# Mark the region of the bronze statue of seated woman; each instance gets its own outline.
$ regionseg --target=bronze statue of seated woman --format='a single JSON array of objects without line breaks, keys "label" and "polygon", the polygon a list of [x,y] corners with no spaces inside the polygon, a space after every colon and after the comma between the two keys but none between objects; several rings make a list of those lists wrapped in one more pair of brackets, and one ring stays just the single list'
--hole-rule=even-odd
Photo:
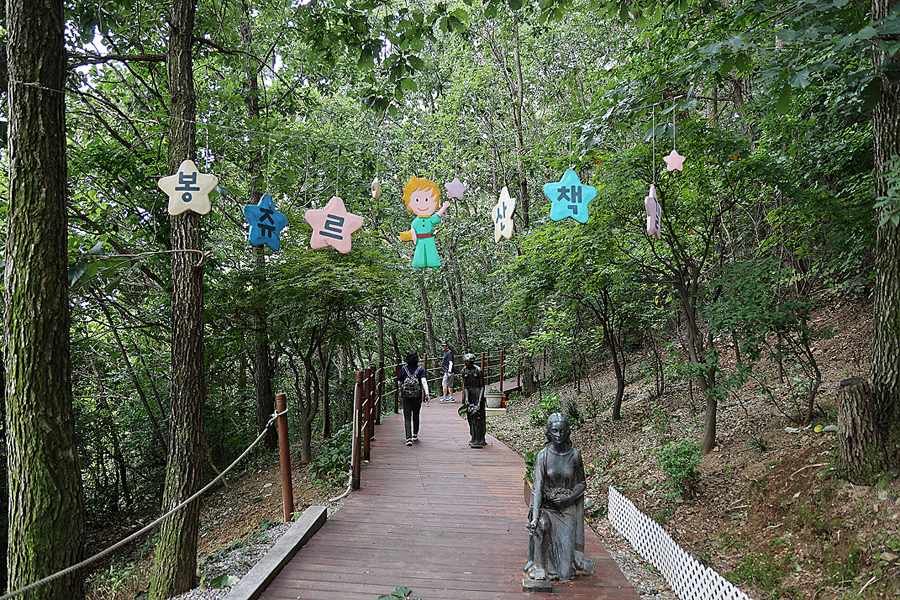
[{"label": "bronze statue of seated woman", "polygon": [[572,580],[578,571],[588,574],[594,573],[594,561],[584,557],[584,495],[586,483],[581,453],[571,447],[568,418],[559,413],[553,413],[548,419],[546,429],[546,446],[538,454],[536,458],[528,528],[531,533],[528,561],[523,571],[532,579],[555,580]]}]

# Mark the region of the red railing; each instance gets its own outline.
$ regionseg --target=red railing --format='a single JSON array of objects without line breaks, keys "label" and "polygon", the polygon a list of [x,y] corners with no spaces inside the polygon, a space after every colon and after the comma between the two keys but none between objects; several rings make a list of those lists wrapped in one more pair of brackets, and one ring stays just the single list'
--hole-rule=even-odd
[{"label": "red railing", "polygon": [[[354,403],[351,459],[352,463],[351,480],[351,489],[359,489],[361,481],[361,462],[371,460],[371,442],[375,435],[375,425],[380,423],[381,415],[384,411],[385,399],[388,393],[385,389],[386,366],[381,362],[377,367],[373,365],[356,373],[356,381]],[[483,352],[476,355],[476,361],[485,373],[486,386],[498,382],[501,393],[521,389],[520,369],[516,369],[516,385],[504,388],[504,378],[507,372],[507,356],[504,348],[499,350]],[[433,367],[429,367],[429,356],[425,354],[422,358],[422,365],[425,369],[431,397],[436,397],[441,393],[442,371],[439,359]],[[390,367],[393,383],[393,413],[399,413],[399,386],[396,375],[404,363],[396,363]],[[454,369],[458,374],[457,365],[462,365],[462,356],[455,356]],[[464,388],[460,382],[459,389]]]}]

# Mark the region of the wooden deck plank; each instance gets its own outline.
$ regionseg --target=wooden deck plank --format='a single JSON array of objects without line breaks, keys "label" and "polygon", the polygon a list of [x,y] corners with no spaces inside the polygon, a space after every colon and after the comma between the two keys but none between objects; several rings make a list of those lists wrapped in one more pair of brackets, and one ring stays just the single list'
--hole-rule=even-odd
[{"label": "wooden deck plank", "polygon": [[495,439],[488,436],[489,445],[481,449],[468,448],[468,426],[456,413],[459,403],[423,406],[420,441],[406,448],[401,415],[388,415],[376,429],[376,439],[371,442],[371,461],[363,465],[361,474],[362,490],[354,491],[342,506],[284,568],[260,597],[264,600],[371,600],[402,585],[410,587],[413,596],[429,600],[512,600],[552,598],[562,593],[569,600],[639,600],[639,596],[590,529],[586,529],[586,555],[597,561],[596,574],[569,582],[554,582],[554,594],[525,594],[521,589],[528,544],[526,525],[528,508],[523,499],[523,460]]}]

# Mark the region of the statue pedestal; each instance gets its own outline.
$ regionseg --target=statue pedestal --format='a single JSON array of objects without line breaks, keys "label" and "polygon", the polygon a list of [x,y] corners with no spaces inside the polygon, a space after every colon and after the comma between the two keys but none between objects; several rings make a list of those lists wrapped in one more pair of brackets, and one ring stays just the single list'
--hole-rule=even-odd
[{"label": "statue pedestal", "polygon": [[553,591],[551,582],[546,580],[534,580],[526,578],[522,580],[522,591],[529,593],[552,593]]}]

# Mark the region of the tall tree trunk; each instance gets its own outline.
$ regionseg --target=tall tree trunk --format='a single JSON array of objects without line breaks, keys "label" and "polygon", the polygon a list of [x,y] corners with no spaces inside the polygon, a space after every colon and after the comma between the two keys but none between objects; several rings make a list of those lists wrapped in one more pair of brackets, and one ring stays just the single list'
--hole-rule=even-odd
[{"label": "tall tree trunk", "polygon": [[880,430],[876,426],[875,406],[869,384],[861,378],[855,377],[841,381],[838,397],[838,436],[841,463],[850,481],[858,485],[873,485],[884,468],[882,439]]},{"label": "tall tree trunk", "polygon": [[[900,228],[889,222],[878,228],[875,262],[874,328],[870,372],[876,426],[881,431],[887,465],[895,471],[900,469]],[[887,196],[887,184],[884,176],[888,162],[893,156],[900,155],[900,85],[887,74],[896,67],[897,60],[882,51],[875,54],[875,69],[881,76],[882,94],[873,116],[876,175],[876,196]],[[872,0],[872,18],[876,21],[887,16],[894,4],[889,0]]]},{"label": "tall tree trunk", "polygon": [[520,208],[517,212],[522,219],[522,227],[527,230],[529,226],[530,202],[528,193],[527,176],[524,165],[524,157],[525,149],[524,136],[525,130],[523,117],[524,95],[524,79],[521,66],[520,47],[520,42],[518,26],[513,26],[514,57],[512,66],[505,48],[494,37],[492,32],[485,30],[485,36],[499,68],[504,77],[510,97],[515,133],[517,186],[518,184],[518,204]]},{"label": "tall tree trunk", "polygon": [[437,349],[433,325],[433,317],[428,297],[423,273],[419,273],[417,279],[417,283],[419,290],[422,303],[424,322],[424,328],[426,339],[426,347],[425,352],[430,355],[434,355]]},{"label": "tall tree trunk", "polygon": [[[252,305],[254,387],[255,395],[257,433],[262,433],[275,410],[275,400],[271,382],[272,372],[270,357],[270,348],[267,327],[267,315],[264,309],[268,304],[268,295],[266,285],[266,263],[263,246],[254,249],[254,297]],[[250,122],[258,122],[260,117],[259,98],[259,85],[256,64],[251,57],[253,49],[253,38],[250,26],[250,8],[244,0],[241,4],[241,14],[239,28],[242,47],[246,49],[245,65],[247,81],[247,92],[245,96],[245,105]],[[249,177],[248,204],[257,204],[262,196],[259,186],[259,173],[262,162],[261,152],[254,142],[249,151],[248,173]],[[277,446],[277,430],[273,427],[268,429],[262,443],[262,447],[272,452]]]},{"label": "tall tree trunk", "polygon": [[[65,100],[66,60],[62,1],[8,0],[6,11],[9,68],[8,139],[9,164],[6,257],[4,276],[4,339],[8,481],[8,589],[15,590],[77,563],[82,556],[84,520],[83,493],[72,406],[67,263]],[[31,599],[84,598],[82,574],[77,572],[58,578],[27,595]]]},{"label": "tall tree trunk", "polygon": [[457,327],[457,335],[456,342],[461,353],[467,352],[470,347],[465,316],[465,309],[463,279],[461,273],[458,260],[455,253],[450,255],[449,262],[453,276],[453,283],[451,283],[451,294],[455,294],[455,301],[458,308]]},{"label": "tall tree trunk", "polygon": [[[202,249],[200,215],[192,210],[170,217],[172,229],[172,301],[171,368],[172,372],[168,452],[163,507],[168,512],[200,489],[204,455],[204,408],[206,393],[203,328],[203,267],[197,265],[197,251]],[[172,0],[167,66],[170,93],[168,173],[176,173],[182,160],[191,159],[196,155],[195,127],[196,101],[193,80],[192,54],[195,7],[193,0]],[[194,501],[167,519],[161,528],[150,589],[150,600],[159,600],[183,593],[195,586],[196,576],[200,502]]]},{"label": "tall tree trunk", "polygon": [[[270,347],[267,326],[267,316],[263,309],[265,305],[266,287],[264,275],[266,267],[262,247],[255,249],[256,262],[253,310],[253,366],[257,433],[262,432],[275,410],[275,400],[272,385],[272,368],[270,358]],[[271,427],[267,431],[262,443],[267,450],[272,451],[277,447],[277,431],[275,427]]]}]

